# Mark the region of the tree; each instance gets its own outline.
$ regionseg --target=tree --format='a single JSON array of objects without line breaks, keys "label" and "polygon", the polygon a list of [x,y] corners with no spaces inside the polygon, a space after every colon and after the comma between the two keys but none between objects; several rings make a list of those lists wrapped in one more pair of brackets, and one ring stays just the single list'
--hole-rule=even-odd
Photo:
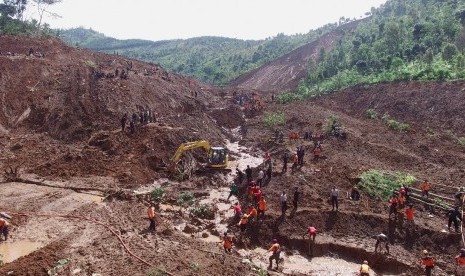
[{"label": "tree", "polygon": [[2,5],[1,3],[0,6],[0,13],[2,16],[6,16],[15,17],[20,20],[22,20],[24,11],[25,11],[27,3],[27,0],[4,0]]},{"label": "tree", "polygon": [[448,61],[452,61],[458,53],[457,47],[455,45],[451,44],[448,44],[443,48],[442,55],[443,60]]},{"label": "tree", "polygon": [[37,9],[39,17],[37,25],[37,29],[40,30],[41,25],[44,14],[46,13],[52,16],[53,17],[59,17],[59,15],[48,11],[49,6],[62,2],[62,0],[32,0],[35,4],[37,7]]}]

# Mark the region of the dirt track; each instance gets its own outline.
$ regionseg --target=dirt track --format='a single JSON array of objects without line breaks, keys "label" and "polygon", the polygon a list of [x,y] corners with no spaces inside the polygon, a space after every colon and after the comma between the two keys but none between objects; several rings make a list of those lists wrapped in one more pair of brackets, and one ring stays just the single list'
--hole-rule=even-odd
[{"label": "dirt track", "polygon": [[[193,191],[198,201],[206,198],[209,191],[221,187],[227,191],[227,176],[220,174],[202,174],[182,183],[162,180],[166,175],[161,166],[169,159],[180,143],[200,139],[222,144],[226,139],[239,141],[244,151],[259,157],[267,150],[272,154],[276,172],[281,168],[280,157],[285,149],[292,151],[301,144],[307,146],[304,168],[294,174],[276,174],[263,190],[269,202],[269,212],[261,226],[240,237],[237,247],[247,254],[258,248],[268,248],[273,237],[277,237],[284,246],[286,254],[306,254],[306,247],[300,237],[310,222],[322,230],[315,251],[316,256],[331,256],[355,263],[368,259],[377,272],[389,274],[420,275],[418,264],[421,249],[431,249],[439,261],[436,275],[445,275],[454,271],[453,258],[460,248],[460,235],[442,232],[447,222],[442,213],[431,214],[421,205],[416,206],[416,229],[408,232],[404,225],[387,223],[387,203],[366,198],[357,204],[342,198],[339,213],[331,212],[327,200],[330,187],[335,184],[343,193],[352,186],[358,174],[370,168],[408,172],[420,179],[429,178],[436,193],[451,196],[464,180],[465,149],[455,138],[465,136],[463,128],[465,95],[463,82],[439,83],[406,83],[384,84],[372,87],[355,87],[341,93],[286,105],[266,104],[266,112],[284,110],[286,117],[285,132],[321,131],[315,126],[335,114],[348,134],[347,141],[331,138],[323,140],[324,160],[313,162],[308,153],[311,142],[290,141],[281,146],[267,141],[273,132],[262,124],[263,114],[244,120],[241,109],[232,102],[232,90],[207,87],[168,72],[168,79],[161,68],[152,76],[142,76],[143,69],[156,66],[134,61],[128,80],[112,78],[95,79],[91,64],[106,72],[126,67],[127,59],[69,48],[53,40],[36,41],[24,38],[2,37],[0,41],[1,52],[9,51],[21,54],[14,57],[0,55],[2,101],[3,109],[0,115],[2,168],[21,164],[21,177],[59,186],[74,186],[122,191],[102,202],[99,193],[90,195],[63,189],[16,183],[0,183],[0,210],[12,212],[14,225],[10,242],[30,241],[39,243],[41,248],[0,268],[1,276],[12,270],[15,275],[45,275],[61,259],[69,259],[68,263],[55,269],[59,275],[147,275],[151,268],[129,256],[112,233],[102,226],[88,220],[63,218],[62,215],[82,216],[110,225],[134,253],[173,275],[257,275],[257,270],[240,258],[221,254],[221,245],[210,241],[218,240],[215,221],[201,220],[189,216],[187,211],[169,210],[163,205],[156,235],[147,234],[146,207],[147,197],[133,194],[132,190],[150,189],[159,184],[168,192],[163,203],[175,205],[181,191]],[[135,134],[121,133],[118,120],[124,112],[141,111],[149,107],[159,113],[158,123],[138,125]],[[292,216],[280,220],[279,195],[284,189],[291,197],[294,186],[301,187],[303,195],[299,210]],[[366,112],[370,107],[382,114],[387,111],[393,118],[412,125],[408,132],[391,131],[381,120],[367,119]],[[374,241],[370,236],[389,230],[392,255],[373,253]],[[45,60],[23,56],[31,46],[46,53]],[[227,225],[232,217],[231,210],[217,212],[218,224]],[[286,270],[279,272],[269,271],[270,275],[280,274],[300,275],[308,273]],[[216,198],[211,205],[227,207],[231,202]],[[194,227],[194,233],[182,233],[186,224]],[[210,237],[202,239],[200,233],[207,233]],[[237,227],[231,226],[231,230],[238,233]],[[197,90],[198,97],[191,96]]]}]

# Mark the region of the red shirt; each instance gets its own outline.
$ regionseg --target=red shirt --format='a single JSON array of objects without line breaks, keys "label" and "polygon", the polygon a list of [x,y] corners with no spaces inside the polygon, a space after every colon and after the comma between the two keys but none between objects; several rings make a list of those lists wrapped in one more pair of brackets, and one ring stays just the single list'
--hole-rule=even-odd
[{"label": "red shirt", "polygon": [[316,234],[317,230],[316,228],[312,226],[313,227],[309,227],[308,229],[309,235],[311,235]]},{"label": "red shirt", "polygon": [[407,210],[406,208],[406,212],[405,210],[407,220],[414,220],[414,209],[412,208],[408,208]]},{"label": "red shirt", "polygon": [[241,214],[241,206],[239,205],[233,205],[234,213],[237,214]]}]

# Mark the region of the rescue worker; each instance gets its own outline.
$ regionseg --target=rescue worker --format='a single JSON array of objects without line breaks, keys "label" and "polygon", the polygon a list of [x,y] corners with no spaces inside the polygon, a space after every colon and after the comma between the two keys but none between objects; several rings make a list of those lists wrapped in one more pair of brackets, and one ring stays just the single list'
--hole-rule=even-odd
[{"label": "rescue worker", "polygon": [[370,266],[369,268],[368,261],[366,260],[364,260],[363,263],[360,268],[360,276],[368,276],[370,275],[369,270],[370,272]]},{"label": "rescue worker", "polygon": [[309,226],[311,227],[308,227],[307,231],[304,233],[303,237],[304,239],[306,235],[308,235],[310,240],[312,240],[314,243],[315,241],[317,230],[314,226]]},{"label": "rescue worker", "polygon": [[155,208],[154,204],[150,204],[149,208],[147,209],[147,213],[149,221],[150,221],[149,227],[149,231],[154,232],[155,232],[156,228],[155,213]]},{"label": "rescue worker", "polygon": [[314,151],[313,149],[314,156],[314,160],[317,161],[319,160],[321,153],[322,149],[319,143],[319,140],[316,147],[315,145]]},{"label": "rescue worker", "polygon": [[293,158],[292,162],[293,160],[293,164],[291,168],[291,172],[294,173],[295,169],[296,170],[298,166],[298,155],[296,154],[294,154]]},{"label": "rescue worker", "polygon": [[247,227],[248,221],[249,216],[247,214],[243,214],[238,225],[240,228],[241,233],[245,232]]},{"label": "rescue worker", "polygon": [[229,198],[233,195],[235,195],[238,199],[238,186],[233,182],[232,182],[230,187],[230,191],[229,195],[227,199],[229,202]]},{"label": "rescue worker", "polygon": [[230,207],[230,209],[233,209],[234,214],[233,221],[235,224],[235,222],[240,220],[241,214],[241,207],[239,203],[240,202],[236,202],[233,206]]},{"label": "rescue worker", "polygon": [[407,221],[407,226],[414,226],[414,213],[413,204],[409,204],[409,208],[407,208],[405,212]]},{"label": "rescue worker", "polygon": [[396,219],[396,213],[398,201],[398,200],[394,193],[389,201],[389,219],[391,219],[391,215],[394,214],[394,218]]},{"label": "rescue worker", "polygon": [[272,267],[272,261],[275,260],[276,260],[276,268],[278,268],[279,264],[281,249],[279,244],[276,239],[273,239],[272,242],[273,243],[271,247],[270,247],[268,251],[271,252],[272,252],[272,254],[269,258],[270,265],[269,266],[270,270]]},{"label": "rescue worker", "polygon": [[120,121],[122,129],[122,132],[126,131],[125,130],[126,124],[128,117],[126,112],[122,117]]},{"label": "rescue worker", "polygon": [[0,235],[3,235],[5,241],[7,241],[9,233],[9,223],[5,218],[1,217],[0,218]]},{"label": "rescue worker", "polygon": [[241,185],[243,181],[244,175],[244,173],[240,170],[238,169],[240,168],[236,168],[236,173],[238,184]]},{"label": "rescue worker", "polygon": [[255,207],[251,204],[249,204],[249,208],[247,208],[247,214],[249,217],[249,222],[250,222],[257,218],[257,213],[258,215],[257,209],[255,209]]},{"label": "rescue worker", "polygon": [[337,212],[338,208],[338,196],[339,192],[337,188],[334,186],[333,186],[330,192],[330,197],[332,206],[332,210],[333,212],[335,207]]},{"label": "rescue worker", "polygon": [[257,179],[257,183],[260,187],[261,188],[263,184],[264,176],[265,174],[262,168],[260,168],[258,174]]},{"label": "rescue worker", "polygon": [[252,178],[252,170],[248,164],[247,167],[245,171],[248,183]]},{"label": "rescue worker", "polygon": [[461,214],[459,210],[459,206],[457,206],[453,209],[451,209],[447,212],[448,218],[448,229],[450,232],[450,228],[453,222],[456,233],[457,232],[459,232],[459,221],[461,221],[460,216],[461,218]]},{"label": "rescue worker", "polygon": [[289,155],[287,151],[283,154],[282,161],[283,159],[283,164],[282,173],[288,172],[287,171],[287,167],[289,160]]},{"label": "rescue worker", "polygon": [[423,183],[421,184],[422,196],[425,196],[427,199],[429,196],[430,185],[426,179],[425,179]]},{"label": "rescue worker", "polygon": [[436,260],[432,256],[427,250],[423,250],[423,253],[424,255],[421,261],[421,264],[425,266],[425,275],[427,276],[431,276],[432,274],[432,272],[436,263]]},{"label": "rescue worker", "polygon": [[263,195],[258,203],[257,217],[257,221],[258,220],[261,214],[262,217],[263,216],[265,215],[265,211],[267,210],[267,203],[264,196]]},{"label": "rescue worker", "polygon": [[463,199],[464,193],[465,195],[464,188],[462,187],[460,187],[459,190],[454,196],[457,202],[458,203],[456,204],[461,206],[463,203]]},{"label": "rescue worker", "polygon": [[360,200],[360,192],[356,186],[353,186],[350,192],[350,199],[356,201]]},{"label": "rescue worker", "polygon": [[294,211],[297,211],[298,203],[300,195],[300,193],[297,186],[296,188],[295,186],[295,189],[293,197],[293,203]]},{"label": "rescue worker", "polygon": [[259,188],[258,191],[254,192],[255,201],[256,205],[257,203],[258,205],[261,200],[262,196],[262,192]]},{"label": "rescue worker", "polygon": [[285,192],[286,191],[283,191],[280,197],[280,201],[282,213],[283,218],[284,217],[287,209],[288,208],[287,203],[287,196]]},{"label": "rescue worker", "polygon": [[460,254],[455,257],[456,262],[457,266],[456,273],[457,276],[465,276],[465,248],[463,248],[460,250]]},{"label": "rescue worker", "polygon": [[375,252],[377,252],[378,247],[381,243],[385,243],[385,247],[388,254],[389,254],[389,252],[388,237],[383,233],[380,234],[376,236],[376,241],[377,239],[375,246]]},{"label": "rescue worker", "polygon": [[231,253],[233,244],[233,238],[232,236],[228,236],[227,232],[224,232],[223,240],[219,242],[221,243],[222,241],[223,245],[224,249],[226,253]]},{"label": "rescue worker", "polygon": [[272,163],[270,162],[267,167],[266,172],[266,181],[268,184],[271,180],[272,174]]},{"label": "rescue worker", "polygon": [[265,166],[271,164],[272,160],[271,162],[271,157],[269,153],[267,152],[266,151],[264,158],[264,164]]}]

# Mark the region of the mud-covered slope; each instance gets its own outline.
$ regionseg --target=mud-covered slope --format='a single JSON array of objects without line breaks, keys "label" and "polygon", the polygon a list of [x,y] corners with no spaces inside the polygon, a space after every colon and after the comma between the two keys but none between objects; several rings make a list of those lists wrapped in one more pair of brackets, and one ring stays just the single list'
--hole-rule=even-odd
[{"label": "mud-covered slope", "polygon": [[[210,116],[206,106],[215,107],[215,90],[184,77],[168,72],[156,65],[132,60],[116,55],[111,55],[73,48],[53,38],[33,39],[24,37],[2,36],[0,40],[0,88],[2,108],[0,112],[0,133],[4,139],[0,140],[2,146],[3,166],[21,164],[23,169],[44,176],[110,175],[129,182],[145,182],[158,176],[154,169],[170,158],[180,143],[201,139],[205,139],[215,143],[222,143],[224,132],[212,116],[221,116],[222,110]],[[121,133],[120,119],[124,113],[130,115],[151,110],[156,116],[157,124],[136,124],[136,134]],[[127,79],[103,76],[127,69],[130,67]],[[45,55],[41,57],[27,55],[30,48]]]},{"label": "mud-covered slope", "polygon": [[309,60],[317,60],[320,49],[324,48],[326,52],[330,50],[341,37],[348,31],[350,31],[357,27],[360,21],[354,21],[324,35],[320,38],[305,45],[277,59],[251,71],[242,75],[231,82],[230,86],[250,89],[254,89],[273,92],[293,89],[297,88],[299,81],[307,76]]}]

